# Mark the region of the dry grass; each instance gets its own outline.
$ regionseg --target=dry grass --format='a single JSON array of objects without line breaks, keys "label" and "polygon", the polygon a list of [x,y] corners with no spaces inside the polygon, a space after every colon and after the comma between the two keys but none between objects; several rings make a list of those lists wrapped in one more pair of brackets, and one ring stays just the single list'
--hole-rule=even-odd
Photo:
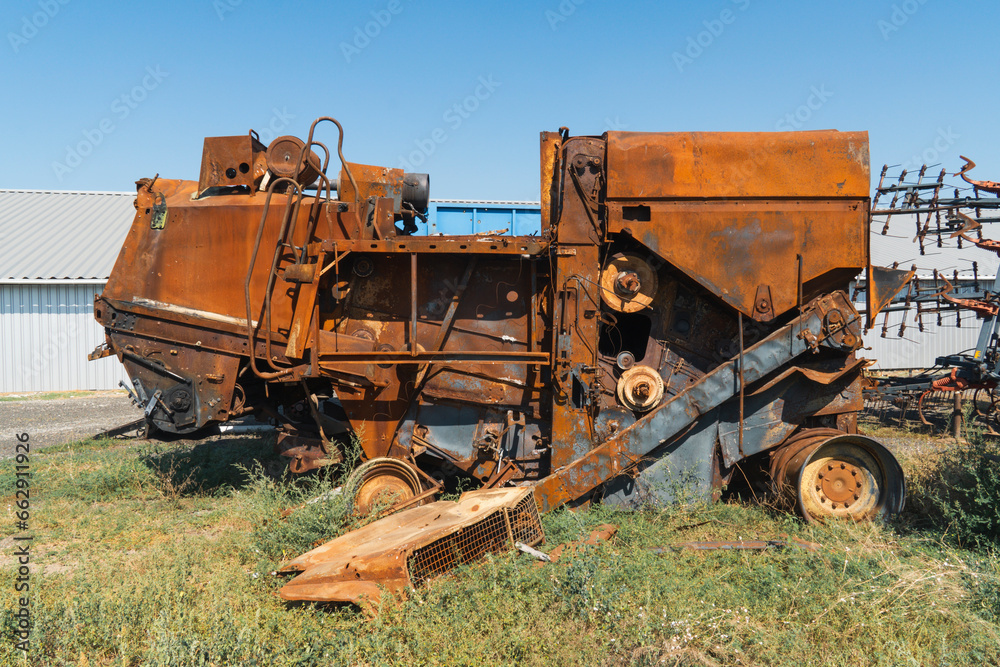
[{"label": "dry grass", "polygon": [[[691,665],[994,664],[1000,659],[1000,559],[988,547],[960,548],[932,530],[905,522],[896,527],[873,524],[808,525],[772,509],[732,504],[674,506],[630,514],[612,514],[601,508],[579,513],[555,512],[543,517],[549,546],[582,537],[599,524],[612,521],[621,527],[615,540],[550,566],[511,553],[468,566],[402,598],[387,597],[373,619],[353,608],[285,604],[273,594],[282,582],[269,574],[280,561],[352,526],[341,498],[332,494],[281,519],[281,511],[329,491],[335,480],[282,480],[266,473],[272,461],[269,441],[244,437],[196,447],[182,445],[153,449],[92,443],[34,456],[32,607],[36,624],[30,656],[12,649],[12,595],[0,602],[0,665],[328,665],[467,665],[471,664],[568,665]],[[683,541],[773,538],[784,534],[823,545],[818,553],[795,549],[760,552],[657,552],[653,549]],[[13,562],[0,560],[0,586],[13,588]],[[0,493],[9,497],[10,467],[0,467]]]}]

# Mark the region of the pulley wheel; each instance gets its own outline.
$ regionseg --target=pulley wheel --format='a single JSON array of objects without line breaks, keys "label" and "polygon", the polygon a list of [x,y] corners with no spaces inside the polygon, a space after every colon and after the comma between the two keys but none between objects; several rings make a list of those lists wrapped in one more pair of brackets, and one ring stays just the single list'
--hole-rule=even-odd
[{"label": "pulley wheel", "polygon": [[344,489],[349,495],[353,513],[357,515],[365,515],[376,509],[384,509],[410,499],[422,492],[418,474],[411,465],[401,459],[387,458],[377,458],[368,461],[353,471],[344,485]]},{"label": "pulley wheel", "polygon": [[657,272],[640,256],[627,253],[619,253],[612,257],[602,273],[600,282],[602,298],[607,305],[614,310],[626,313],[635,313],[647,307],[652,303],[658,288]]},{"label": "pulley wheel", "polygon": [[622,404],[632,410],[639,412],[649,411],[659,403],[664,393],[664,383],[659,374],[649,366],[634,366],[622,374],[617,385],[617,395]]},{"label": "pulley wheel", "polygon": [[772,455],[772,476],[780,491],[807,521],[820,521],[830,518],[845,518],[859,520],[884,518],[902,511],[905,499],[905,482],[903,472],[895,458],[886,448],[870,438],[828,429],[810,429],[796,435]]},{"label": "pulley wheel", "polygon": [[304,142],[295,136],[286,135],[274,139],[267,148],[266,159],[268,168],[276,177],[292,178],[303,186],[311,185],[317,178],[321,170],[321,163],[316,153],[310,150],[304,164],[300,170],[296,171],[302,153]]}]

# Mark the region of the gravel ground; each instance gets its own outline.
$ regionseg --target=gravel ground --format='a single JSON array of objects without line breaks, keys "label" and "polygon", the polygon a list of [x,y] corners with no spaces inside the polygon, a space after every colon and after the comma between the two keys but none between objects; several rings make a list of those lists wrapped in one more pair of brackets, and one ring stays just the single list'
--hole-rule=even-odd
[{"label": "gravel ground", "polygon": [[0,401],[0,458],[10,457],[14,451],[17,434],[28,433],[33,450],[86,438],[108,429],[122,425],[142,417],[142,411],[133,405],[126,395],[119,391],[93,392],[69,398]]}]

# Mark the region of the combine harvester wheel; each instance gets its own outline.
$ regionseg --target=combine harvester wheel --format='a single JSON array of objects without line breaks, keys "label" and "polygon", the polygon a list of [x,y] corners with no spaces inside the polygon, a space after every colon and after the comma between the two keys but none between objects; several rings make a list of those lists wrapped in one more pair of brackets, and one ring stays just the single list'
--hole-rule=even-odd
[{"label": "combine harvester wheel", "polygon": [[797,434],[773,453],[771,460],[771,477],[780,496],[809,522],[821,521],[828,518],[847,518],[857,520],[885,518],[902,511],[905,497],[905,484],[903,472],[895,458],[884,446],[867,437],[829,429],[807,429]]}]

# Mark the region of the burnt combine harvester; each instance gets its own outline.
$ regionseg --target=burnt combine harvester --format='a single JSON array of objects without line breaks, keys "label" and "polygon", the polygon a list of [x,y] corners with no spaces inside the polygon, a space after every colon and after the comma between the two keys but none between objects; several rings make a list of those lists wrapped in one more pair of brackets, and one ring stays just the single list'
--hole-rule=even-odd
[{"label": "burnt combine harvester", "polygon": [[[868,267],[869,171],[867,133],[610,133],[571,138],[566,130],[541,134],[541,235],[412,236],[430,197],[428,176],[345,161],[341,125],[329,117],[314,122],[305,141],[283,136],[265,148],[254,135],[207,138],[198,182],[157,178],[138,181],[137,216],[94,314],[107,330],[107,345],[91,356],[115,354],[125,365],[149,421],[164,432],[187,433],[252,412],[279,420],[278,446],[297,472],[341,461],[341,439],[355,436],[364,453],[353,484],[362,508],[389,497],[411,505],[426,501],[453,475],[468,475],[484,487],[531,486],[541,510],[596,500],[628,508],[690,492],[715,496],[730,480],[772,485],[807,518],[882,516],[902,508],[905,482],[897,462],[884,447],[856,432],[856,413],[862,406],[861,321],[846,292],[851,279]],[[340,130],[335,152],[314,140],[315,126],[328,119]],[[331,156],[341,164],[336,177],[326,175]]]}]

